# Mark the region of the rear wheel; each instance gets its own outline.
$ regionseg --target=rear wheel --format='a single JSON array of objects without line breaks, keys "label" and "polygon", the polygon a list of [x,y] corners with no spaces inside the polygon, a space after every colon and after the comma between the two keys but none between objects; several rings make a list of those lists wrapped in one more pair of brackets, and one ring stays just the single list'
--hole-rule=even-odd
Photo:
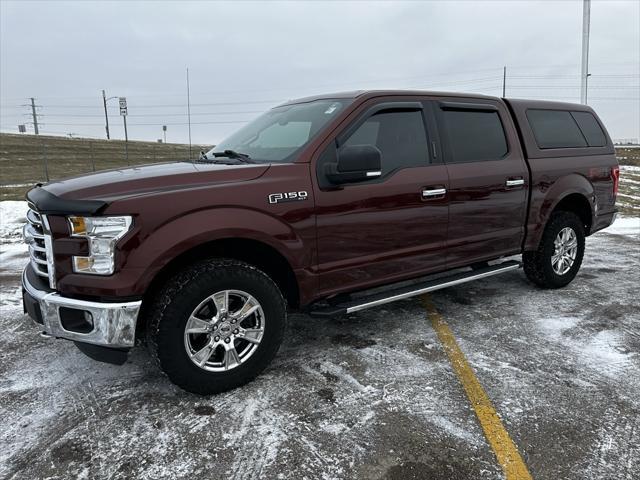
[{"label": "rear wheel", "polygon": [[276,354],[282,340],[286,321],[285,302],[277,286],[267,275],[248,264],[232,260],[209,260],[188,268],[167,284],[158,297],[152,310],[149,332],[149,344],[161,367],[173,383],[190,392],[202,394],[218,393],[243,385],[259,374],[270,362]]},{"label": "rear wheel", "polygon": [[577,274],[582,262],[585,246],[585,238],[584,227],[579,217],[573,213],[561,211],[553,213],[545,228],[539,247],[536,251],[530,251],[523,254],[524,269],[527,276],[531,281],[544,288],[561,288],[571,282]]}]

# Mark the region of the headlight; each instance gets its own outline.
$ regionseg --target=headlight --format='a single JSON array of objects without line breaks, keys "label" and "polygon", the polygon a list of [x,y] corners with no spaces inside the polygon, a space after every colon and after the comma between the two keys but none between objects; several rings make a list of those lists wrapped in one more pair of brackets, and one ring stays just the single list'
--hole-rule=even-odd
[{"label": "headlight", "polygon": [[89,256],[72,256],[74,272],[102,275],[111,275],[114,271],[115,244],[128,232],[132,224],[132,218],[128,216],[98,217],[83,217],[72,216],[68,217],[73,237],[83,237],[88,240],[89,248]]}]

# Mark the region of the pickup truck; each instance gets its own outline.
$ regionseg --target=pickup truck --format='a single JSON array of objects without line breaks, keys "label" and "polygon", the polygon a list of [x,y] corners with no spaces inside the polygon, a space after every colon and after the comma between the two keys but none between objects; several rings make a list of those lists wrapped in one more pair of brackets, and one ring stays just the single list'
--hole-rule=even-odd
[{"label": "pickup truck", "polygon": [[[146,344],[170,380],[187,391],[206,395],[237,387],[256,377],[273,360],[284,337],[287,311],[303,311],[317,317],[342,315],[523,267],[525,275],[540,288],[560,288],[572,281],[580,269],[587,236],[612,224],[620,174],[611,140],[593,109],[579,104],[507,99],[470,94],[411,91],[361,91],[317,96],[287,102],[264,113],[197,159],[106,171],[36,186],[27,193],[29,208],[24,234],[31,257],[22,277],[24,311],[39,324],[44,336],[68,339],[93,359],[121,364],[137,343]],[[522,262],[509,258],[522,254]]]}]

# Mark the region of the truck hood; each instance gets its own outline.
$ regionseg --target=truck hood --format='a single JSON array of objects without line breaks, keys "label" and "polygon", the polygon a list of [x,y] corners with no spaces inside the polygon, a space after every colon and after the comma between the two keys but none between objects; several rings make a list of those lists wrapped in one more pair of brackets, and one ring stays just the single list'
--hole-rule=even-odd
[{"label": "truck hood", "polygon": [[155,192],[186,189],[208,185],[252,180],[261,176],[268,170],[270,164],[251,164],[233,165],[180,162],[172,162],[105,171],[71,178],[54,182],[44,185],[44,189],[50,193],[60,198],[70,200],[100,200],[108,202],[123,198]]}]

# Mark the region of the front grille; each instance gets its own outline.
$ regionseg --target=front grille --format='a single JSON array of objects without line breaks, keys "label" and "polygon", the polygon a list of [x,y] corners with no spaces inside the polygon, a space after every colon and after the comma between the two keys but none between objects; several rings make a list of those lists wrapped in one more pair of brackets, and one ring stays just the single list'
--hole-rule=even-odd
[{"label": "front grille", "polygon": [[51,288],[55,288],[55,276],[53,258],[51,235],[47,219],[45,215],[40,215],[30,203],[27,215],[27,223],[25,227],[24,236],[29,249],[30,262],[36,274],[47,278]]}]

